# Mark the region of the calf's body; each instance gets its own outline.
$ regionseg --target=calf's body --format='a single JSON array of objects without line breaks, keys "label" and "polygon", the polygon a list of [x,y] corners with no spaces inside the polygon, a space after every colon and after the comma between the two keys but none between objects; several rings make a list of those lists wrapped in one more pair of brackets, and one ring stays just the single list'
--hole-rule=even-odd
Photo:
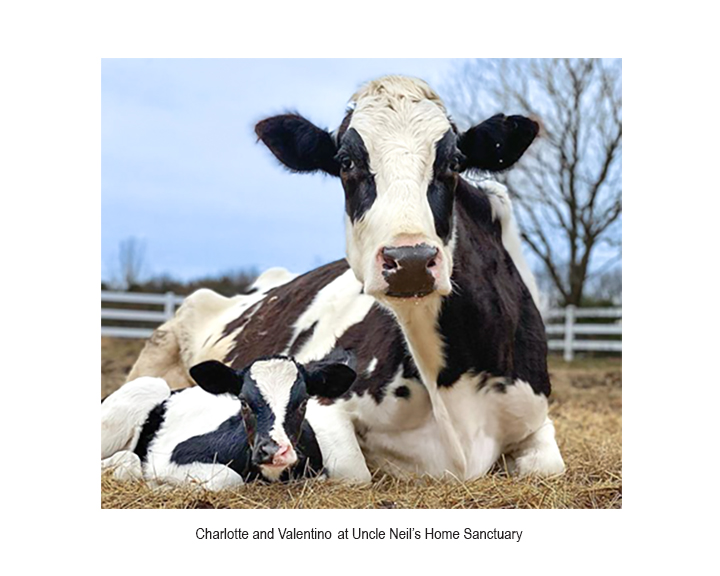
[{"label": "calf's body", "polygon": [[[307,403],[318,401],[310,396],[321,396],[328,400],[346,391],[356,374],[346,365],[338,362],[316,363],[307,370],[286,356],[255,361],[243,371],[236,371],[218,362],[206,362],[191,369],[190,373],[200,386],[172,392],[164,380],[157,378],[140,378],[129,382],[102,402],[102,468],[114,467],[118,477],[143,477],[154,482],[180,484],[191,482],[199,483],[210,489],[226,488],[260,478],[271,481],[316,476],[325,472],[322,452],[312,425],[305,416]],[[323,434],[332,433],[324,427]]]}]

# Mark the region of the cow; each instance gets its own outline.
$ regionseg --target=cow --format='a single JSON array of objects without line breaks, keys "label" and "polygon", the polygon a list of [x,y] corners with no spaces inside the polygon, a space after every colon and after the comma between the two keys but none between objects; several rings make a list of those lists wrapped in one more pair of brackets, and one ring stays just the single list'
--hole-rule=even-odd
[{"label": "cow", "polygon": [[353,359],[338,349],[326,359],[303,366],[287,355],[259,358],[239,372],[216,360],[210,360],[192,367],[189,374],[198,385],[173,392],[162,378],[142,377],[128,382],[101,403],[102,469],[113,469],[116,477],[123,479],[143,477],[154,483],[184,484],[197,483],[212,491],[232,487],[258,478],[270,481],[325,475],[323,447],[326,459],[338,445],[326,436],[333,432],[326,427],[317,433],[306,416],[307,401],[312,397],[331,401],[346,392],[355,379],[355,373],[349,364]]},{"label": "cow", "polygon": [[256,134],[282,164],[295,173],[322,172],[339,179],[345,194],[346,258],[266,289],[229,299],[203,289],[190,296],[174,318],[159,328],[142,352],[130,376],[184,373],[195,362],[217,358],[237,368],[264,354],[290,354],[302,362],[321,359],[338,346],[356,353],[358,379],[338,401],[312,404],[318,422],[332,421],[336,439],[344,445],[344,458],[327,463],[334,476],[357,482],[369,482],[371,467],[396,475],[426,474],[465,480],[485,475],[502,456],[513,474],[557,475],[565,470],[547,405],[551,388],[547,368],[547,344],[534,281],[522,256],[507,189],[489,179],[475,184],[460,174],[504,172],[520,158],[539,132],[538,123],[526,117],[498,114],[462,133],[452,122],[439,96],[423,80],[389,75],[366,84],[355,93],[339,129],[329,133],[296,113],[267,118],[256,125]]}]

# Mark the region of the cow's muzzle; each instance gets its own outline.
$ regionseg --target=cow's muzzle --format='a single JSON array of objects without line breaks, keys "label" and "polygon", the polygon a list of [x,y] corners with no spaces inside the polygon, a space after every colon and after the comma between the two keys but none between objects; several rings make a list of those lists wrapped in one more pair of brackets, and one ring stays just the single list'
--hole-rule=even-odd
[{"label": "cow's muzzle", "polygon": [[382,274],[388,285],[386,296],[405,298],[426,296],[435,290],[436,280],[436,271],[438,267],[438,248],[423,243],[412,246],[386,247],[381,250],[382,268]]}]

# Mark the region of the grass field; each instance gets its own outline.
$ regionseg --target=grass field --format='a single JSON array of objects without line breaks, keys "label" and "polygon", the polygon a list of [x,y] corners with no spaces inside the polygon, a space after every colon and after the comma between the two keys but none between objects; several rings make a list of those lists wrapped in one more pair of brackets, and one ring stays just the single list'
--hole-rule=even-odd
[{"label": "grass field", "polygon": [[[485,477],[466,483],[433,480],[428,478],[398,479],[378,474],[370,486],[354,487],[337,482],[316,480],[284,484],[250,484],[238,489],[213,493],[197,488],[152,489],[143,482],[118,482],[106,474],[101,478],[102,508],[620,508],[622,503],[622,364],[620,359],[581,359],[569,364],[551,357],[550,364],[553,393],[551,397],[550,414],[555,423],[559,445],[567,466],[566,474],[548,479],[533,478],[519,479],[508,476],[501,465]],[[143,346],[139,341],[103,338],[102,343],[102,397],[121,385]]]}]

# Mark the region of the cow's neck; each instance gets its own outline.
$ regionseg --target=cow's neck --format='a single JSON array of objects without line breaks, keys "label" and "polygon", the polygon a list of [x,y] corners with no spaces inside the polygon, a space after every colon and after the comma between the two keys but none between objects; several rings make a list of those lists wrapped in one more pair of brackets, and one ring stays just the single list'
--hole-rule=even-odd
[{"label": "cow's neck", "polygon": [[438,295],[434,295],[419,299],[412,299],[394,302],[389,307],[398,321],[415,364],[424,380],[434,382],[444,365],[444,352],[442,340],[437,328],[437,323],[442,305],[442,298]]},{"label": "cow's neck", "polygon": [[[452,325],[454,339],[466,337],[471,342],[477,340],[479,327],[468,321],[470,316],[487,317],[486,303],[475,298],[466,287],[485,281],[493,283],[493,279],[475,277],[477,268],[467,265],[476,258],[478,241],[490,242],[490,249],[504,253],[500,239],[501,231],[498,223],[494,221],[488,198],[480,191],[468,185],[460,191],[455,210],[456,225],[453,237],[453,254],[461,258],[455,264],[453,278],[456,293],[444,298],[438,295],[432,295],[419,300],[393,300],[384,304],[393,311],[401,328],[408,347],[432,402],[434,416],[438,423],[448,451],[459,474],[464,474],[467,466],[467,459],[438,385],[445,386],[453,383],[448,381],[446,366],[450,351],[446,349],[448,334],[443,333],[443,327]],[[458,378],[465,367],[460,366],[453,370],[453,381]]]},{"label": "cow's neck", "polygon": [[[454,291],[450,296],[444,297],[434,294],[421,299],[387,299],[382,303],[392,311],[397,319],[417,367],[427,384],[437,384],[437,380],[446,363],[445,345],[448,334],[443,333],[444,326],[452,326],[455,332],[465,333],[469,336],[478,332],[478,326],[468,322],[468,313],[488,319],[487,302],[497,300],[501,288],[498,278],[508,276],[507,267],[505,257],[509,259],[502,245],[500,223],[494,218],[490,201],[485,193],[463,180],[458,188],[455,206],[455,223],[451,245],[454,261],[452,280]],[[481,285],[488,294],[478,294],[470,287]],[[491,318],[496,324],[501,318]]]},{"label": "cow's neck", "polygon": [[465,477],[467,466],[467,459],[445,403],[438,390],[437,379],[444,365],[444,346],[438,328],[438,321],[443,302],[439,295],[432,295],[419,300],[413,299],[397,301],[387,304],[397,319],[411,355],[430,397],[434,417],[438,424],[443,443],[452,459],[454,471],[460,477]]}]

